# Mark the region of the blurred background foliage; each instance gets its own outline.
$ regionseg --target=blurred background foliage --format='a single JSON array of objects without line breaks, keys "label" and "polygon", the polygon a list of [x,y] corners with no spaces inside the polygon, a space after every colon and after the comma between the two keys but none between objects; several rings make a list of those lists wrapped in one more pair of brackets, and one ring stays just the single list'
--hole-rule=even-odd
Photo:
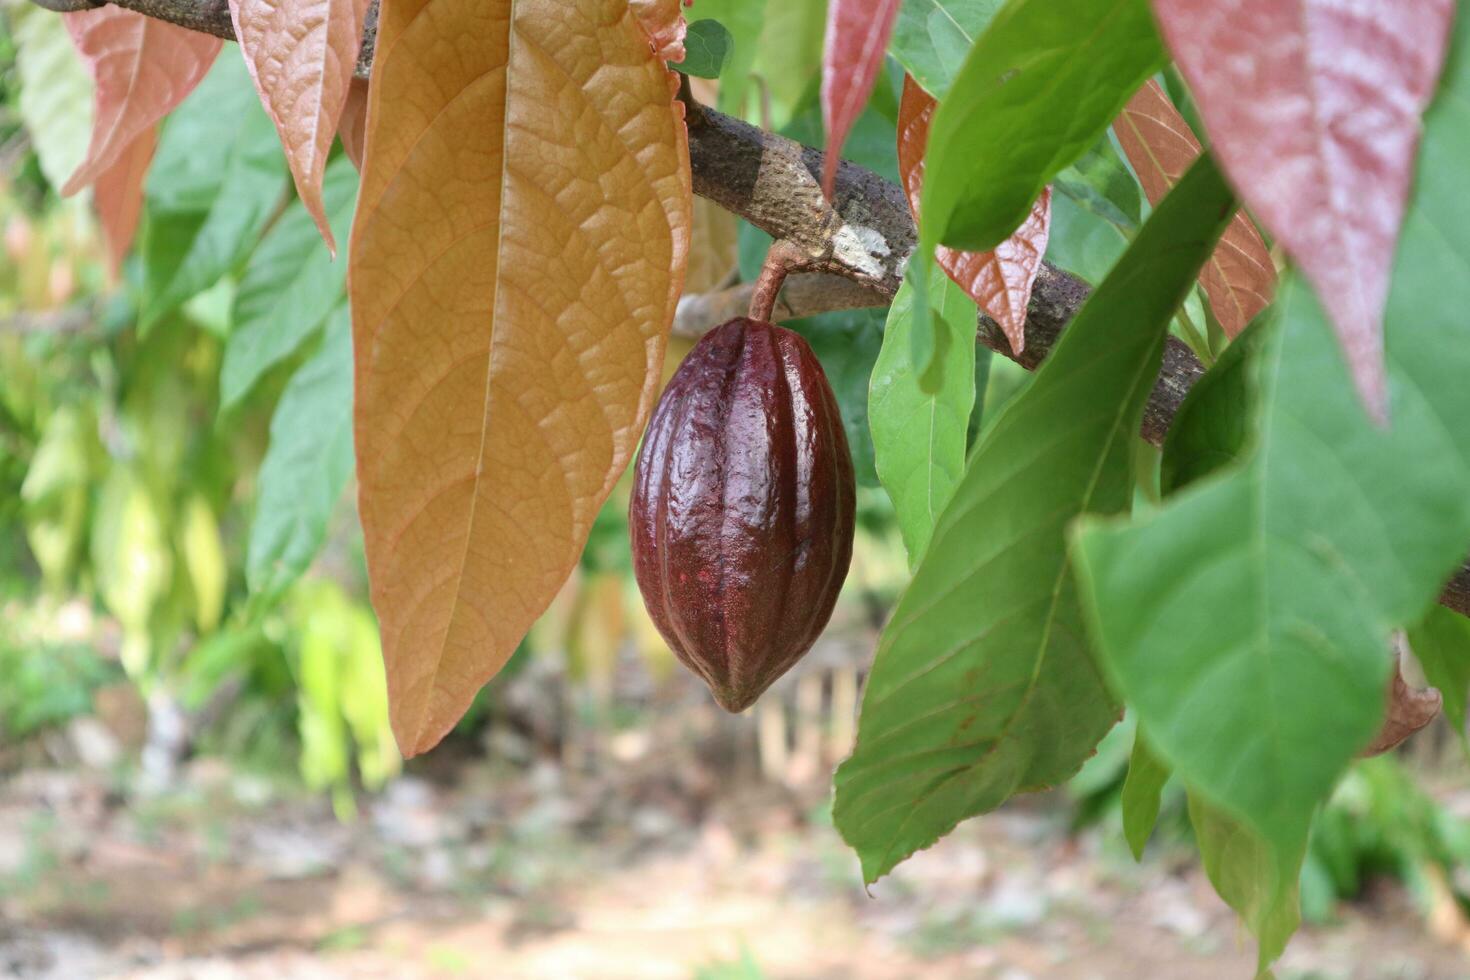
[{"label": "blurred background foliage", "polygon": [[[144,787],[166,787],[182,758],[210,753],[252,770],[292,770],[302,787],[328,795],[339,818],[352,819],[359,793],[381,790],[402,767],[387,724],[383,671],[352,502],[351,335],[341,259],[333,262],[291,190],[272,127],[257,103],[239,57],[222,57],[202,87],[167,121],[150,177],[138,242],[120,271],[109,270],[86,195],[62,201],[55,190],[83,154],[90,129],[90,86],[56,15],[15,3],[0,18],[0,774],[47,755],[46,736],[83,717],[101,717],[129,750],[112,761]],[[452,737],[470,745],[485,741],[508,685],[532,662],[553,663],[564,694],[555,723],[607,734],[631,725],[623,670],[638,671],[637,689],[690,689],[646,616],[629,571],[625,478],[596,522],[578,572]],[[1362,764],[1345,781],[1318,827],[1302,882],[1307,915],[1322,922],[1378,873],[1406,880],[1427,911],[1470,895],[1470,827],[1437,805],[1395,757]],[[866,413],[868,378],[881,341],[883,310],[827,314],[794,324],[814,345],[840,398],[861,484],[859,541],[837,621],[858,638],[842,647],[854,692],[876,629],[906,578],[906,560],[888,499],[877,486]],[[809,143],[822,144],[817,69],[821,40],[821,5],[701,0],[698,15],[724,21],[737,43],[723,89],[704,88],[702,98]],[[1106,140],[1058,180],[1050,260],[1096,283],[1139,227],[1147,206],[1115,146]],[[769,240],[754,228],[701,204],[689,288],[711,291],[753,278]],[[1067,791],[1078,823],[1114,823],[1133,732],[1121,725]],[[902,69],[893,62],[848,143],[848,157],[895,180],[894,129]],[[358,178],[340,155],[327,171],[326,202],[338,240],[346,242]],[[1026,382],[1018,366],[981,356],[989,382],[976,428]],[[1179,321],[1179,333],[1208,360],[1220,335],[1196,295]],[[1166,792],[1158,847],[1167,850],[1189,835],[1181,789]],[[820,689],[828,726],[850,737],[852,705],[833,681]],[[690,347],[675,337],[670,362]]]}]

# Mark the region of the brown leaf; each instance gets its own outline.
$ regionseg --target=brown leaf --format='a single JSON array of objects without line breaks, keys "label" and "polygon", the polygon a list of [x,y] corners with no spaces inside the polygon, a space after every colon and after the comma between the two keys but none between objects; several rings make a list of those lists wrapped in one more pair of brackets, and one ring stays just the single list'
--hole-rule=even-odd
[{"label": "brown leaf", "polygon": [[114,163],[96,178],[93,189],[94,205],[99,217],[113,275],[117,276],[134,237],[141,213],[144,197],[144,182],[157,145],[158,129],[156,125],[145,130]]},{"label": "brown leaf", "polygon": [[369,95],[367,151],[349,259],[356,367],[356,436],[361,512],[374,606],[380,618],[394,731],[406,755],[424,752],[453,726],[480,686],[500,669],[576,564],[593,519],[634,450],[651,407],[688,252],[691,197],[686,136],[674,81],[623,0],[384,0]]},{"label": "brown leaf", "polygon": [[[1113,128],[1152,205],[1157,206],[1202,152],[1201,144],[1158,82],[1151,79],[1132,97]],[[1270,254],[1258,230],[1243,211],[1238,211],[1200,276],[1214,313],[1228,337],[1235,338],[1270,301],[1278,278]]]},{"label": "brown leaf", "polygon": [[63,15],[76,47],[96,82],[93,132],[87,155],[61,191],[67,196],[90,184],[127,152],[141,136],[183,100],[206,74],[222,44],[219,39],[110,5]]},{"label": "brown leaf", "polygon": [[1152,0],[1162,34],[1196,98],[1214,152],[1251,211],[1298,262],[1333,321],[1361,395],[1373,416],[1386,421],[1387,403],[1382,324],[1396,242],[1407,199],[1421,127],[1420,117],[1433,92],[1444,58],[1454,1],[1442,0]]},{"label": "brown leaf", "polygon": [[681,9],[693,0],[629,0],[629,5],[648,39],[655,56],[666,61],[683,62],[685,55],[684,41],[688,30]]},{"label": "brown leaf", "polygon": [[[1031,292],[1047,248],[1051,210],[1051,188],[1047,187],[1033,204],[1030,215],[1008,239],[989,252],[963,252],[940,246],[935,256],[942,269],[1002,328],[1015,354],[1024,351],[1024,326]],[[917,221],[929,124],[937,102],[910,76],[906,76],[898,119],[898,153],[899,169],[911,209]]]},{"label": "brown leaf", "polygon": [[361,43],[363,23],[370,0],[230,0],[229,5],[237,39],[262,103],[275,124],[300,198],[334,255],[337,248],[323,208],[322,187],[327,159],[347,98]]},{"label": "brown leaf", "polygon": [[1403,658],[1406,652],[1403,636],[1395,637],[1395,667],[1386,694],[1386,713],[1378,735],[1359,755],[1366,757],[1381,754],[1395,748],[1412,735],[1426,727],[1439,714],[1442,704],[1442,694],[1435,688],[1417,689],[1410,687],[1403,675]]},{"label": "brown leaf", "polygon": [[820,95],[826,136],[823,187],[826,197],[831,200],[842,149],[853,125],[864,110],[882,68],[901,0],[828,0]]},{"label": "brown leaf", "polygon": [[344,151],[356,168],[361,172],[364,155],[366,132],[366,119],[368,88],[367,80],[354,78],[349,87],[347,96],[338,125],[338,134],[342,142]]}]

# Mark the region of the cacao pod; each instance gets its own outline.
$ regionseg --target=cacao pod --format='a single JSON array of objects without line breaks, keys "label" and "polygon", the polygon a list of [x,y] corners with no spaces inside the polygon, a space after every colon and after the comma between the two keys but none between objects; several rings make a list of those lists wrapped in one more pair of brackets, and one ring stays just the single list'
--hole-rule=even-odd
[{"label": "cacao pod", "polygon": [[812,350],[797,333],[761,321],[740,318],[725,323],[700,340],[672,378],[655,409],[637,461],[629,519],[635,574],[650,616],[678,658],[707,682],[718,704],[733,713],[746,708],[809,649],[829,619],[849,567],[854,529],[855,491],[853,467],[835,396]]}]

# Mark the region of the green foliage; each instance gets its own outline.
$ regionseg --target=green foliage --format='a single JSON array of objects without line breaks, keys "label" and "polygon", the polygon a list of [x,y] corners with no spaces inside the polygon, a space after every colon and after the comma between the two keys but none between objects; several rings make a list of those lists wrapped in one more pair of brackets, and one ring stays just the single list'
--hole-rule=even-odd
[{"label": "green foliage", "polygon": [[[1456,190],[1462,152],[1470,129],[1470,74],[1462,62],[1445,78],[1445,92],[1428,118],[1414,205],[1406,222],[1387,318],[1392,427],[1385,431],[1367,420],[1319,306],[1297,277],[1283,283],[1272,320],[1248,357],[1256,408],[1249,429],[1251,447],[1237,464],[1176,494],[1161,510],[1123,525],[1091,522],[1077,535],[1077,556],[1100,646],[1122,692],[1156,747],[1193,790],[1252,829],[1273,851],[1279,878],[1299,859],[1312,815],[1354,753],[1372,737],[1380,720],[1391,630],[1417,621],[1470,545],[1470,431],[1448,420],[1470,417],[1470,349],[1458,341],[1463,329],[1458,311],[1470,302],[1466,204]],[[1213,439],[1180,434],[1180,445],[1233,441],[1229,424]]]},{"label": "green foliage", "polygon": [[1330,915],[1334,900],[1358,898],[1374,876],[1391,875],[1406,883],[1426,917],[1443,910],[1446,897],[1464,907],[1470,892],[1466,875],[1470,868],[1470,823],[1439,805],[1418,786],[1409,771],[1389,755],[1357,762],[1343,779],[1314,825],[1302,877],[1302,910],[1309,920],[1323,921]]},{"label": "green foliage", "polygon": [[281,398],[271,423],[270,447],[260,468],[258,500],[249,542],[247,577],[252,592],[275,596],[299,577],[319,552],[326,537],[329,520],[352,473],[354,461],[352,427],[352,385],[353,371],[350,316],[344,304],[331,318],[321,350],[293,375]]},{"label": "green foliage", "polygon": [[1114,272],[1086,304],[1027,389],[1011,403],[982,438],[924,556],[880,641],[863,702],[857,747],[836,775],[835,823],[862,860],[865,879],[875,880],[912,852],[933,843],[961,819],[996,807],[1016,791],[1054,785],[1074,773],[1118,715],[1089,649],[1066,557],[1065,530],[1078,513],[1125,511],[1132,496],[1131,445],[1160,356],[1168,322],[1223,229],[1231,196],[1206,156],[1158,209]]},{"label": "green foliage", "polygon": [[1439,689],[1442,695],[1444,714],[1464,744],[1466,738],[1467,696],[1470,692],[1470,619],[1436,605],[1408,632],[1411,649],[1422,667],[1430,685]]},{"label": "green foliage", "polygon": [[980,36],[1002,5],[1003,0],[904,0],[895,23],[890,49],[892,54],[926,91],[940,100],[946,95],[976,37]]},{"label": "green foliage", "polygon": [[260,106],[241,58],[220,58],[197,89],[172,115],[165,126],[147,183],[147,198],[140,248],[145,263],[141,327],[145,333],[161,318],[232,271],[248,254],[286,192],[285,166],[271,121]]},{"label": "green foliage", "polygon": [[293,659],[297,679],[302,749],[300,767],[308,786],[331,790],[335,809],[345,819],[356,813],[351,794],[351,766],[354,755],[365,786],[376,789],[399,770],[399,756],[388,721],[385,679],[376,623],[365,609],[348,599],[336,584],[320,580],[300,585],[290,601]]},{"label": "green foliage", "polygon": [[1296,843],[1293,849],[1284,851],[1266,842],[1247,825],[1205,801],[1197,793],[1188,794],[1190,818],[1206,872],[1217,893],[1236,911],[1259,943],[1258,970],[1263,973],[1280,954],[1300,923],[1299,878],[1305,854],[1305,839]]},{"label": "green foliage", "polygon": [[930,289],[938,350],[923,377],[913,371],[909,336],[914,328],[911,288],[905,283],[889,309],[881,349],[871,375],[869,411],[877,474],[893,502],[912,566],[918,563],[936,523],[960,478],[967,454],[967,432],[976,398],[976,304],[937,267],[932,271]]},{"label": "green foliage", "polygon": [[760,0],[699,0],[699,6],[694,12],[700,17],[716,20],[728,31],[730,38],[730,51],[720,78],[718,105],[720,110],[740,116],[750,116],[748,109],[751,74],[764,24],[766,4]]},{"label": "green foliage", "polygon": [[84,537],[88,499],[101,448],[96,439],[96,421],[83,405],[64,405],[57,409],[47,421],[20,489],[20,497],[23,502],[27,539],[48,587],[58,593],[70,579],[79,558]]},{"label": "green foliage", "polygon": [[[333,259],[305,207],[294,201],[253,252],[241,278],[232,313],[233,327],[226,344],[220,382],[222,408],[229,409],[238,404],[269,369],[291,357],[319,330],[344,297],[346,256]],[[342,243],[348,242],[358,183],[356,171],[347,157],[339,157],[328,166],[324,186],[324,203],[335,238]]]},{"label": "green foliage", "polygon": [[670,66],[688,75],[711,79],[720,77],[733,56],[734,40],[729,31],[716,19],[700,19],[689,24],[685,41],[685,57],[683,61]]},{"label": "green foliage", "polygon": [[[768,102],[770,119],[760,119],[762,125],[779,130],[788,123],[819,78],[826,20],[826,0],[764,0],[764,17],[750,70],[760,79],[761,99]],[[763,107],[758,99],[757,105],[748,107],[747,114]],[[736,0],[753,6],[763,0]],[[713,8],[700,12],[717,16]]]},{"label": "green foliage", "polygon": [[17,64],[21,85],[17,108],[34,143],[43,175],[53,187],[60,188],[81,162],[88,146],[92,127],[92,81],[74,48],[63,19],[48,11],[26,4],[12,4],[4,11],[14,24]]},{"label": "green foliage", "polygon": [[1163,790],[1170,776],[1169,770],[1150,749],[1141,731],[1136,732],[1121,795],[1122,818],[1125,837],[1135,858],[1141,860],[1144,849],[1156,823],[1161,806]]},{"label": "green foliage", "polygon": [[0,719],[0,740],[15,740],[91,712],[93,691],[117,677],[117,669],[86,644],[45,642],[17,623],[12,612],[5,633],[0,635]]},{"label": "green foliage", "polygon": [[1137,230],[1141,221],[1142,199],[1136,179],[1113,145],[1110,134],[1105,133],[1078,159],[1059,173],[1053,182],[1052,215],[1047,255],[1049,261],[1093,284],[1101,282],[1118,259]]},{"label": "green foliage", "polygon": [[1146,0],[1015,0],[1002,7],[969,52],[950,92],[932,118],[921,212],[921,254],[927,257],[938,243],[977,251],[992,248],[1022,223],[1045,184],[1098,141],[1137,86],[1162,66],[1164,58]]}]

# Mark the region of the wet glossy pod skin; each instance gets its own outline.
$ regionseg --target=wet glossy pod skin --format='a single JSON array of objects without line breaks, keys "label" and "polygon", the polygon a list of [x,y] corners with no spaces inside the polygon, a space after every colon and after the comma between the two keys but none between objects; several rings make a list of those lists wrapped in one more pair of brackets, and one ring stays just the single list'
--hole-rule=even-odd
[{"label": "wet glossy pod skin", "polygon": [[849,567],[854,529],[855,487],[851,459],[835,397],[812,350],[797,333],[743,317],[726,323],[706,335],[684,360],[655,408],[636,466],[630,521],[635,574],[651,617],[678,658],[707,682],[720,705],[733,713],[746,708],[809,649],[829,619]]}]

